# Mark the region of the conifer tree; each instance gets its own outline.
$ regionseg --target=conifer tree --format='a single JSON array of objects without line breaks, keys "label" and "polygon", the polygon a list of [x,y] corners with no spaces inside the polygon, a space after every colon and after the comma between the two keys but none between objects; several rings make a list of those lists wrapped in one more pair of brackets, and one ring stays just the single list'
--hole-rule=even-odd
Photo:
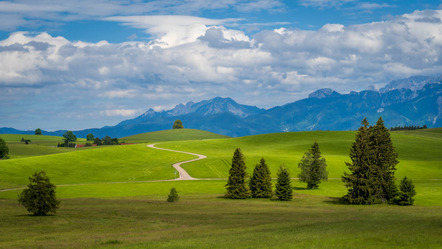
[{"label": "conifer tree", "polygon": [[179,200],[179,197],[177,192],[175,188],[173,188],[169,191],[171,192],[169,193],[167,201],[170,202],[174,202]]},{"label": "conifer tree", "polygon": [[413,198],[416,194],[415,187],[411,179],[408,179],[406,176],[401,180],[399,189],[400,189],[398,196],[395,199],[395,203],[399,205],[413,205],[414,201],[414,198]]},{"label": "conifer tree", "polygon": [[1,137],[0,139],[0,159],[7,158],[8,158],[9,150],[9,148],[6,143]]},{"label": "conifer tree", "polygon": [[264,158],[260,159],[260,163],[256,165],[254,169],[253,174],[250,180],[249,185],[251,192],[251,196],[254,198],[269,198],[272,196],[272,192],[271,173],[269,168],[266,163]]},{"label": "conifer tree", "polygon": [[379,202],[376,193],[376,184],[374,176],[375,172],[373,164],[373,152],[370,139],[371,138],[369,124],[365,117],[361,124],[362,124],[355,136],[355,140],[350,150],[350,155],[351,163],[345,162],[351,173],[344,173],[342,180],[348,189],[348,193],[342,198],[351,204],[373,204]]},{"label": "conifer tree", "polygon": [[225,185],[227,190],[226,197],[234,199],[244,199],[250,197],[250,191],[246,181],[247,181],[247,176],[246,167],[244,159],[244,156],[239,148],[237,148],[234,153],[232,160],[232,165],[229,171],[229,176],[227,184]]},{"label": "conifer tree", "polygon": [[292,199],[293,197],[293,189],[292,189],[290,176],[288,170],[285,166],[286,165],[281,165],[278,172],[277,177],[277,181],[276,185],[275,194],[278,199],[282,201],[288,201]]},{"label": "conifer tree", "polygon": [[51,212],[55,213],[59,206],[60,201],[57,200],[55,190],[56,186],[50,182],[49,178],[44,171],[37,172],[32,176],[28,178],[30,182],[27,187],[21,193],[18,200],[20,204],[24,206],[27,210],[37,216],[44,216]]},{"label": "conifer tree", "polygon": [[318,143],[315,141],[310,150],[305,153],[298,166],[302,170],[298,176],[300,181],[307,183],[307,189],[317,189],[321,180],[328,180],[328,173],[326,170],[326,162],[325,158],[322,158]]},{"label": "conifer tree", "polygon": [[394,198],[397,194],[397,188],[395,184],[395,177],[394,175],[398,162],[397,158],[398,156],[391,140],[389,131],[384,125],[382,118],[380,117],[377,122],[375,126],[370,127],[371,137],[371,144],[373,152],[373,162],[375,170],[375,177],[377,182],[376,187],[377,196],[381,198],[382,202],[388,201]]}]

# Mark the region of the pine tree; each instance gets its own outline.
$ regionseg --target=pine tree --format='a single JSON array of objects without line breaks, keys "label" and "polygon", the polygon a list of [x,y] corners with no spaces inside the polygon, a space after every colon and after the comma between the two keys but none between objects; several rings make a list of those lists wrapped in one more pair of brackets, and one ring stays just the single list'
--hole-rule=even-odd
[{"label": "pine tree", "polygon": [[377,196],[381,198],[382,202],[389,201],[397,195],[397,188],[395,184],[395,178],[394,174],[396,169],[395,167],[398,163],[398,156],[391,140],[389,131],[384,125],[382,118],[380,117],[377,122],[375,126],[370,127],[371,137],[371,144],[373,152],[373,163],[375,166],[375,177],[377,182],[376,187]]},{"label": "pine tree", "polygon": [[169,193],[167,201],[170,202],[174,202],[179,200],[179,197],[177,192],[175,188],[173,188],[169,191],[171,192]]},{"label": "pine tree", "polygon": [[288,170],[285,166],[286,165],[281,165],[278,172],[277,177],[277,181],[276,185],[275,194],[278,199],[282,201],[288,201],[292,199],[293,197],[293,189],[292,189],[290,176]]},{"label": "pine tree", "polygon": [[401,205],[413,205],[414,201],[414,198],[413,198],[416,194],[415,187],[411,179],[408,179],[406,176],[401,180],[399,189],[400,189],[398,196],[394,199],[396,204]]},{"label": "pine tree", "polygon": [[351,173],[344,173],[342,180],[348,189],[348,193],[342,198],[351,204],[372,204],[377,203],[379,199],[376,195],[377,194],[376,187],[376,182],[374,176],[376,172],[373,163],[373,150],[371,144],[371,138],[369,124],[365,118],[361,123],[362,124],[355,136],[355,140],[350,150],[350,155],[351,163],[345,162]]},{"label": "pine tree", "polygon": [[32,176],[28,178],[30,182],[27,188],[23,190],[19,196],[18,200],[20,204],[26,208],[28,212],[32,212],[35,216],[44,216],[51,212],[55,213],[59,206],[60,201],[57,200],[55,190],[56,186],[50,182],[49,178],[44,171],[37,172]]},{"label": "pine tree", "polygon": [[260,161],[260,163],[256,165],[254,169],[253,174],[250,180],[249,185],[251,192],[251,196],[254,198],[269,198],[272,196],[272,192],[271,173],[263,157]]},{"label": "pine tree", "polygon": [[7,158],[8,158],[9,150],[9,148],[6,143],[1,137],[0,139],[0,159]]},{"label": "pine tree", "polygon": [[319,184],[320,184],[321,180],[328,180],[328,173],[326,170],[326,162],[325,158],[322,158],[318,143],[315,141],[310,150],[305,153],[298,166],[302,170],[298,176],[300,181],[307,183],[307,189],[314,189],[318,188]]},{"label": "pine tree", "polygon": [[250,191],[248,186],[246,182],[247,176],[246,167],[244,159],[244,156],[239,148],[237,148],[234,153],[232,160],[232,165],[229,171],[229,178],[227,184],[225,185],[227,190],[226,197],[234,199],[244,199],[250,197]]}]

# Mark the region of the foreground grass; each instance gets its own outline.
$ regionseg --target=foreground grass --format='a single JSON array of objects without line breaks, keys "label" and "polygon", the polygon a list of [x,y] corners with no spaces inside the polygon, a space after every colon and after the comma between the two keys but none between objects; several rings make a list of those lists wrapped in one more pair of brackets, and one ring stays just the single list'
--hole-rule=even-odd
[{"label": "foreground grass", "polygon": [[56,215],[45,217],[28,216],[23,208],[18,208],[16,200],[0,200],[0,231],[0,248],[7,248],[439,248],[442,242],[441,237],[442,208],[415,206],[405,207],[381,205],[369,206],[350,206],[337,204],[333,198],[318,196],[300,195],[291,202],[283,202],[267,200],[228,200],[215,195],[182,195],[178,203],[166,203],[166,197],[144,196],[135,198],[113,199],[63,199],[59,210]]}]

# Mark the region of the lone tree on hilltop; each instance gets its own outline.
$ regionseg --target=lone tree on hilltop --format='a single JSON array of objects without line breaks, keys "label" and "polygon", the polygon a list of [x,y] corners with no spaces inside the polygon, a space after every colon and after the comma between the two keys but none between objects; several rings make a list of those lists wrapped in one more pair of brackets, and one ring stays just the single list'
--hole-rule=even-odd
[{"label": "lone tree on hilltop", "polygon": [[174,124],[173,125],[173,129],[183,129],[184,127],[181,120],[175,120]]},{"label": "lone tree on hilltop", "polygon": [[169,193],[167,201],[170,202],[174,202],[179,200],[179,197],[177,192],[175,188],[173,188],[169,191],[171,192]]},{"label": "lone tree on hilltop", "polygon": [[9,150],[9,148],[6,143],[1,137],[0,139],[0,159],[4,159],[8,158]]},{"label": "lone tree on hilltop", "polygon": [[18,200],[20,204],[26,208],[28,212],[32,212],[35,216],[44,216],[51,212],[55,213],[59,206],[60,201],[57,200],[55,190],[56,186],[54,184],[50,183],[49,178],[44,171],[39,172],[35,172],[33,176],[29,177],[30,182],[27,187],[21,193]]},{"label": "lone tree on hilltop", "polygon": [[315,141],[310,150],[305,153],[298,166],[302,170],[298,176],[300,181],[307,183],[307,189],[317,189],[321,180],[328,180],[328,173],[326,170],[326,166],[327,166],[325,158],[322,158],[318,143]]},{"label": "lone tree on hilltop", "polygon": [[394,175],[395,167],[398,162],[396,153],[391,140],[388,129],[384,127],[382,118],[379,118],[376,125],[370,127],[366,119],[362,120],[362,125],[355,136],[355,140],[350,150],[350,155],[351,163],[346,163],[351,173],[344,173],[342,179],[348,189],[348,193],[343,197],[346,201],[352,204],[371,204],[380,203],[393,200],[397,195],[397,188],[395,184],[395,179]]},{"label": "lone tree on hilltop", "polygon": [[95,139],[93,134],[89,133],[89,135],[88,133],[86,137],[87,141],[93,141]]},{"label": "lone tree on hilltop", "polygon": [[253,174],[250,180],[249,185],[251,192],[251,196],[254,198],[269,198],[272,196],[272,192],[271,173],[263,157],[260,161],[260,163],[256,165],[254,169]]},{"label": "lone tree on hilltop", "polygon": [[293,189],[292,189],[290,176],[287,168],[285,165],[281,165],[278,172],[277,177],[277,181],[276,185],[275,194],[278,199],[282,201],[288,201],[292,199],[293,197]]},{"label": "lone tree on hilltop", "polygon": [[35,131],[35,135],[42,135],[42,132],[40,128],[37,128]]},{"label": "lone tree on hilltop", "polygon": [[229,171],[229,176],[227,184],[225,185],[227,190],[226,197],[234,199],[244,199],[250,197],[250,191],[248,186],[246,182],[247,176],[246,167],[244,159],[244,156],[239,148],[237,148],[234,153],[232,160],[232,165]]}]

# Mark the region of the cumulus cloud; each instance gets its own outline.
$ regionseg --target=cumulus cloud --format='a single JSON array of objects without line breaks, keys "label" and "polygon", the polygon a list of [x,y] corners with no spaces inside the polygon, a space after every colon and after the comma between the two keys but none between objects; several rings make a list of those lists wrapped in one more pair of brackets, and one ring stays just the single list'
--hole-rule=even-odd
[{"label": "cumulus cloud", "polygon": [[[442,22],[442,10],[425,10],[403,15],[388,21],[346,26],[339,24],[327,24],[317,30],[286,29],[282,28],[260,32],[253,36],[224,27],[226,20],[216,20],[181,16],[168,20],[166,16],[123,18],[118,20],[147,30],[157,37],[148,42],[109,43],[105,41],[94,43],[70,41],[63,37],[54,37],[47,33],[35,33],[17,32],[0,42],[0,88],[2,93],[13,93],[22,99],[35,98],[49,99],[59,105],[67,105],[73,113],[88,114],[89,119],[96,117],[118,117],[135,115],[137,110],[154,106],[167,106],[192,100],[197,101],[217,96],[229,96],[243,103],[267,107],[287,103],[306,96],[317,88],[329,87],[341,92],[364,89],[368,84],[381,85],[393,79],[419,74],[433,74],[442,72]],[[6,106],[12,100],[16,106],[20,99],[0,99],[1,106]],[[176,33],[169,32],[167,25],[182,26]]]}]

